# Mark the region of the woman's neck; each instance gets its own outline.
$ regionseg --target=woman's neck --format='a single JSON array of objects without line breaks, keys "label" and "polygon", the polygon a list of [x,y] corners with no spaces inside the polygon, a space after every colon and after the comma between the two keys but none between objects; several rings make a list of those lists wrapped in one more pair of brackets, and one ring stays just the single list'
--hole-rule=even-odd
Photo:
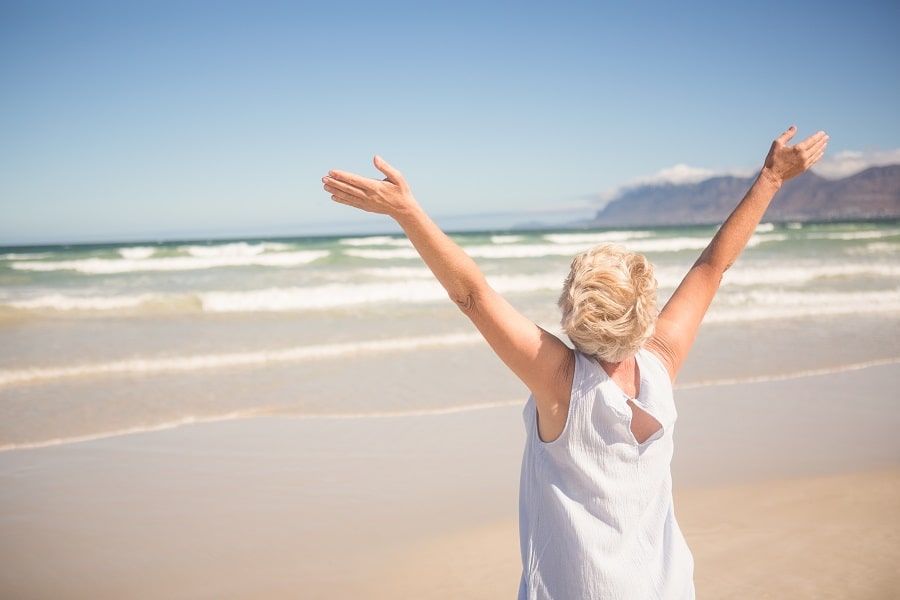
[{"label": "woman's neck", "polygon": [[613,380],[623,392],[631,398],[635,398],[639,395],[640,389],[640,374],[638,364],[634,355],[620,362],[615,363],[599,360],[600,364],[609,377]]}]

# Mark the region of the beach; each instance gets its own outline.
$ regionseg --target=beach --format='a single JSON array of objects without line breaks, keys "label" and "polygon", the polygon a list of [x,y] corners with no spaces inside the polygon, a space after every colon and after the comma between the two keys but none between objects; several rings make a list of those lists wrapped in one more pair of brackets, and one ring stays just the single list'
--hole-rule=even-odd
[{"label": "beach", "polygon": [[[435,598],[510,598],[518,589],[517,485],[525,433],[521,415],[528,393],[481,341],[464,317],[429,282],[402,239],[387,236],[292,242],[243,242],[7,251],[0,265],[0,598]],[[762,228],[720,294],[677,381],[674,474],[676,515],[695,556],[697,598],[894,598],[900,596],[900,411],[895,403],[900,382],[900,227],[853,224]],[[554,332],[555,296],[572,250],[603,237],[617,237],[654,253],[663,300],[710,232],[698,230],[464,236],[459,239],[518,308]]]},{"label": "beach", "polygon": [[[514,596],[519,576],[516,491],[522,433],[520,406],[503,406],[430,416],[412,415],[372,419],[268,417],[198,425],[68,445],[0,453],[2,546],[0,588],[8,598],[496,598]],[[900,381],[900,363],[892,363],[828,374],[682,390],[675,462],[676,512],[695,557],[699,598],[892,598],[900,591],[900,442],[894,433],[900,424],[893,393]],[[829,405],[829,411],[808,411],[815,402]]]}]

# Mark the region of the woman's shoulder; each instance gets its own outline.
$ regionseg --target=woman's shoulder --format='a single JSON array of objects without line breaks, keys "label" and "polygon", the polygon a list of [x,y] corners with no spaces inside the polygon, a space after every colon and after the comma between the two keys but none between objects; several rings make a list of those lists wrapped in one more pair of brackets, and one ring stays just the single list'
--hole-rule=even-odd
[{"label": "woman's shoulder", "polygon": [[674,353],[669,345],[665,343],[664,339],[654,336],[647,341],[640,351],[661,367],[668,377],[670,382],[674,383],[675,377],[677,371]]},{"label": "woman's shoulder", "polygon": [[638,354],[655,367],[667,374],[668,371],[664,357],[661,353],[656,351],[651,347],[645,346],[639,350]]}]

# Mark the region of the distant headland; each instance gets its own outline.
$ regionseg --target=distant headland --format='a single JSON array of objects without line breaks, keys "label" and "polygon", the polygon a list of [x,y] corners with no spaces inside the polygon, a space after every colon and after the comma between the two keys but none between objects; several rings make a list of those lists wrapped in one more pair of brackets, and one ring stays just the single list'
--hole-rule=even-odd
[{"label": "distant headland", "polygon": [[[810,172],[786,183],[767,211],[764,221],[777,223],[870,220],[900,218],[900,165],[874,167],[842,179],[827,179]],[[579,225],[587,227],[630,227],[715,224],[723,221],[748,189],[753,179],[730,176],[720,176],[689,184],[653,184],[630,188],[620,193],[591,219]]]}]

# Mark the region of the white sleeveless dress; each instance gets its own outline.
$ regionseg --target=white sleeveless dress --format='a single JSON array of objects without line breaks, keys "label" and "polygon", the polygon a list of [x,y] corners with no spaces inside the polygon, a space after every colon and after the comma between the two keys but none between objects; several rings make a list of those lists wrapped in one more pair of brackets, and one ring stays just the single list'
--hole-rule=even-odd
[{"label": "white sleeveless dress", "polygon": [[681,600],[694,598],[693,559],[674,515],[670,464],[673,453],[673,436],[676,414],[670,377],[658,358],[644,349],[636,355],[640,376],[639,397],[632,401],[661,424],[661,429],[640,445],[630,430],[632,412],[627,397],[595,360],[577,352],[572,394],[566,426],[558,439],[546,444],[539,438],[534,397],[529,398],[524,411],[527,434],[520,484],[520,536],[523,570],[518,600],[644,599]]}]

